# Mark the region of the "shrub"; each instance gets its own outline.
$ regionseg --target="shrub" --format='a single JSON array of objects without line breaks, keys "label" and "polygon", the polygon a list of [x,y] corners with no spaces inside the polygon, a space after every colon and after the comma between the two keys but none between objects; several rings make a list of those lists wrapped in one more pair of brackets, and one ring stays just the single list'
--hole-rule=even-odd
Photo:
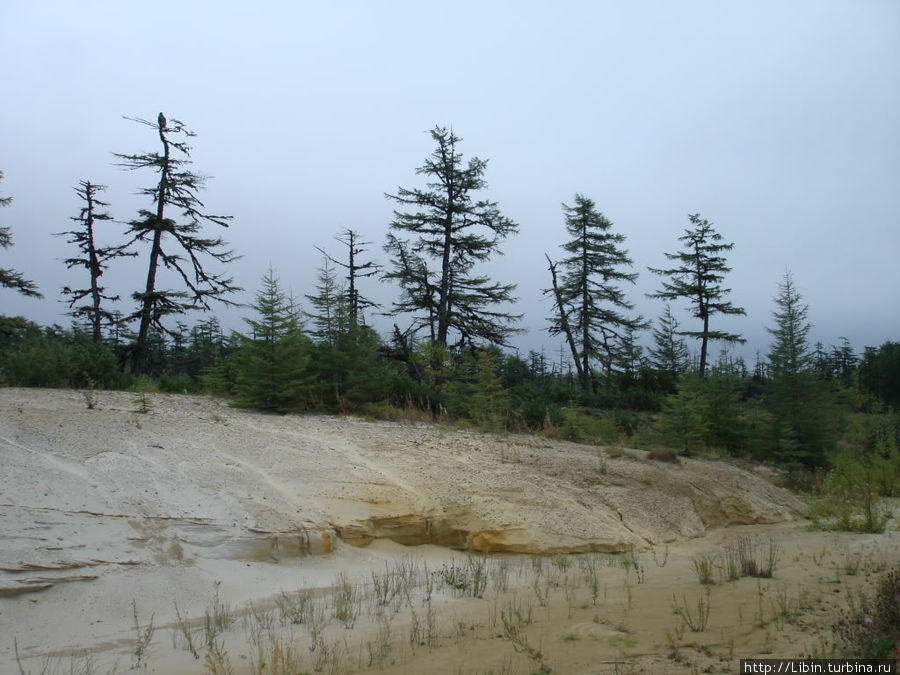
[{"label": "shrub", "polygon": [[883,506],[879,491],[881,475],[884,469],[876,453],[851,450],[831,454],[829,461],[832,468],[823,481],[823,499],[816,504],[812,513],[813,524],[820,528],[877,533],[883,532],[892,514]]},{"label": "shrub", "polygon": [[879,659],[896,658],[900,650],[900,567],[884,575],[877,586],[872,596],[863,595],[858,605],[843,613],[833,628],[836,640],[836,651],[842,658],[864,658]]}]

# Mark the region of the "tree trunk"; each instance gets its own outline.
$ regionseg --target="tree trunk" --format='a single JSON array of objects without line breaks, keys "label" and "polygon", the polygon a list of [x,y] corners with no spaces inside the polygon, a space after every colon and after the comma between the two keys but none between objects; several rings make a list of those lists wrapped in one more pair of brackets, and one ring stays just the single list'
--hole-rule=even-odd
[{"label": "tree trunk", "polygon": [[153,296],[156,284],[156,277],[161,249],[161,242],[168,185],[168,176],[170,161],[170,150],[164,127],[159,126],[159,134],[164,150],[160,181],[157,193],[157,208],[154,226],[154,234],[150,256],[147,278],[142,306],[138,336],[135,347],[133,369],[137,375],[146,371],[147,344],[152,316]]},{"label": "tree trunk", "polygon": [[87,218],[86,227],[88,238],[88,258],[90,267],[91,283],[91,293],[93,309],[92,320],[92,339],[95,344],[99,344],[102,340],[101,322],[101,300],[98,282],[100,271],[94,239],[93,223],[94,205],[93,198],[94,186],[88,182],[85,187],[85,196],[87,203]]},{"label": "tree trunk", "polygon": [[559,313],[560,320],[560,324],[571,352],[573,360],[575,364],[578,378],[583,387],[587,387],[586,391],[590,392],[590,380],[585,380],[584,373],[577,349],[559,289],[557,281],[556,266],[545,253],[549,265],[549,269],[551,273],[553,290]]}]

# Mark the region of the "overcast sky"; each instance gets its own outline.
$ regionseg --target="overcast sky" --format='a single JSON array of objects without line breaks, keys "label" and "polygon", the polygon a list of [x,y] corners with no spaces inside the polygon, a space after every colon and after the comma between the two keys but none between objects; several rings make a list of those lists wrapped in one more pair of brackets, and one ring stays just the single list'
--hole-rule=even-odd
[{"label": "overcast sky", "polygon": [[[857,349],[900,337],[900,2],[893,0],[485,2],[363,1],[323,2],[124,2],[5,0],[0,4],[0,62],[3,66],[0,112],[0,196],[13,196],[13,205],[0,211],[0,224],[12,227],[15,246],[0,253],[0,266],[17,268],[38,284],[46,298],[40,302],[0,290],[0,313],[68,325],[59,288],[84,283],[84,272],[67,272],[60,260],[74,251],[52,233],[68,229],[81,204],[72,189],[82,178],[106,185],[112,216],[125,222],[147,203],[133,194],[155,176],[116,169],[111,154],[157,150],[152,130],[121,118],[125,115],[155,120],[159,110],[194,129],[194,169],[212,177],[202,197],[210,211],[235,216],[226,238],[244,258],[231,267],[247,303],[269,264],[296,294],[309,293],[322,259],[313,246],[343,255],[333,235],[346,226],[362,232],[379,262],[393,207],[383,193],[423,185],[415,170],[434,148],[427,131],[436,125],[453,126],[465,155],[487,159],[488,197],[521,227],[488,269],[498,281],[517,283],[525,333],[515,340],[520,349],[557,349],[545,330],[550,304],[540,291],[550,284],[543,253],[558,257],[565,235],[561,206],[579,192],[591,198],[623,235],[640,277],[628,294],[644,317],[657,318],[664,306],[643,296],[660,286],[647,267],[665,267],[664,252],[677,250],[689,213],[700,212],[734,245],[727,285],[748,316],[713,323],[748,337],[747,355],[767,349],[776,284],[788,268],[811,311],[812,338],[831,345],[846,335]],[[137,289],[146,270],[130,259],[108,271],[107,284],[125,295]],[[395,287],[371,281],[361,290],[388,305],[396,296]],[[247,309],[221,312],[225,327],[239,329]],[[684,309],[675,309],[685,329],[697,327]],[[116,240],[124,226],[110,225],[109,237]]]}]

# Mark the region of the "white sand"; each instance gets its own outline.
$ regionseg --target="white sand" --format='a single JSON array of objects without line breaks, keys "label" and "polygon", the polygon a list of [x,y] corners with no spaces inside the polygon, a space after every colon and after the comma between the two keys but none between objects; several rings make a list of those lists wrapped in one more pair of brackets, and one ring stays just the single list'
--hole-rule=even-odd
[{"label": "white sand", "polygon": [[234,410],[218,400],[185,396],[150,395],[150,412],[141,414],[131,393],[99,392],[96,409],[88,410],[81,392],[0,388],[0,569],[0,673],[14,668],[13,637],[27,664],[40,655],[88,648],[128,654],[135,637],[132,602],[136,603],[142,624],[152,615],[157,626],[174,621],[174,602],[187,617],[201,617],[215,590],[234,607],[287,590],[329,586],[341,570],[361,576],[410,551],[437,564],[453,554],[435,544],[475,550],[548,553],[562,551],[645,551],[664,542],[702,541],[712,527],[798,521],[804,507],[799,500],[753,473],[722,463],[683,460],[679,466],[647,461],[639,450],[614,458],[598,448],[521,436],[495,436],[430,426],[367,422],[358,419],[318,416],[273,416]]}]

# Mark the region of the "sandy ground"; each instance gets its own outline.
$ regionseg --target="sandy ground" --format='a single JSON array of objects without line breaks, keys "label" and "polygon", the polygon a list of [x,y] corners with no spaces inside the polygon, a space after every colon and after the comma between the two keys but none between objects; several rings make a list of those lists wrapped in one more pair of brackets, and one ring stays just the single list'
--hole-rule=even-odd
[{"label": "sandy ground", "polygon": [[[803,503],[757,474],[721,463],[684,460],[678,465],[648,461],[642,452],[421,426],[318,416],[271,416],[231,409],[217,400],[183,396],[150,396],[146,413],[131,393],[98,392],[94,410],[81,392],[0,388],[0,672],[18,672],[15,649],[26,672],[123,672],[134,666],[161,673],[255,672],[531,673],[543,663],[558,673],[655,672],[736,672],[736,659],[763,654],[798,656],[823,649],[835,611],[900,558],[900,537],[895,530],[878,536],[809,532],[802,518]],[[776,545],[777,569],[773,579],[722,580],[725,550],[741,537],[762,555]],[[707,590],[698,583],[694,562],[710,558],[717,582]],[[708,605],[709,621],[698,633],[689,626]],[[462,550],[490,552],[473,558]]]}]

